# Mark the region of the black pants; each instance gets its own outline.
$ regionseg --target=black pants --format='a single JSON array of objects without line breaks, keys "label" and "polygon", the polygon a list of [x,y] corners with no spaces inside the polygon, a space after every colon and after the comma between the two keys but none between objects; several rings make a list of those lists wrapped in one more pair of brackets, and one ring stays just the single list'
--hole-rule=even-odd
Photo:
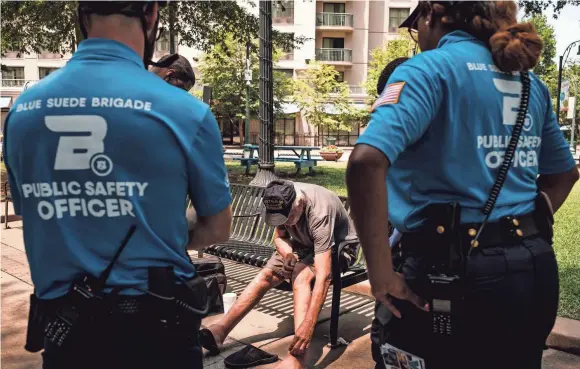
[{"label": "black pants", "polygon": [[[379,346],[386,342],[398,348],[424,358],[428,369],[541,369],[542,354],[546,340],[554,324],[558,306],[559,286],[557,264],[551,244],[538,236],[505,247],[481,248],[474,251],[468,261],[467,290],[465,298],[465,330],[462,336],[453,338],[451,342],[431,334],[431,316],[405,301],[392,300],[404,316],[400,319],[394,317],[385,306],[377,304],[371,330],[372,354],[378,368],[384,368]],[[421,255],[406,254],[402,260],[402,270],[411,288],[420,296],[427,288],[424,282],[426,261]]]},{"label": "black pants", "polygon": [[84,326],[75,339],[66,349],[58,348],[45,339],[45,349],[43,353],[43,369],[128,369],[132,368],[147,369],[199,369],[203,367],[203,359],[201,346],[199,340],[200,319],[190,319],[186,324],[182,324],[179,328],[165,329],[155,319],[149,319],[138,314],[122,314],[111,318],[97,320]]}]

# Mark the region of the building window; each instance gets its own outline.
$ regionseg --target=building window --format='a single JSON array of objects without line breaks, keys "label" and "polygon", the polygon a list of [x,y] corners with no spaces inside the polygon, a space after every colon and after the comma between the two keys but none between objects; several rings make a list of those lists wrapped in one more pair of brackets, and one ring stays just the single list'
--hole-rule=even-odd
[{"label": "building window", "polygon": [[57,68],[39,67],[39,78],[41,79],[47,76],[51,73],[57,70],[59,68]]},{"label": "building window", "polygon": [[2,79],[10,79],[15,80],[19,79],[24,80],[24,67],[15,67],[7,66],[3,69],[2,74]]},{"label": "building window", "polygon": [[272,10],[272,22],[275,24],[294,24],[294,0],[283,0],[281,1],[277,1],[273,3]]},{"label": "building window", "polygon": [[19,67],[3,66],[2,71],[2,87],[23,87],[25,82],[24,77],[24,67]]},{"label": "building window", "polygon": [[397,33],[399,27],[403,22],[410,14],[410,8],[389,8],[389,33]]},{"label": "building window", "polygon": [[345,9],[345,4],[343,3],[324,3],[323,6],[323,12],[326,13],[338,13],[343,14],[346,12]]},{"label": "building window", "polygon": [[[155,48],[157,52],[165,54],[170,52],[170,43],[169,39],[170,39],[168,30],[164,30],[161,35],[159,39],[156,42],[156,46]],[[177,37],[174,37],[175,46],[174,44],[174,47],[176,53],[177,51]]]},{"label": "building window", "polygon": [[338,73],[335,78],[337,82],[344,82],[344,72],[342,71],[338,71]]},{"label": "building window", "polygon": [[318,145],[327,145],[327,141],[326,138],[336,138],[335,144],[338,146],[354,146],[360,135],[360,123],[353,123],[350,131],[331,131],[326,127],[318,127]]},{"label": "building window", "polygon": [[344,47],[344,38],[328,38],[326,37],[322,39],[322,47],[325,48],[338,48],[343,49]]},{"label": "building window", "polygon": [[294,115],[287,116],[276,119],[275,126],[275,145],[295,145],[295,124],[296,120]]},{"label": "building window", "polygon": [[293,69],[275,69],[275,72],[281,73],[285,74],[288,78],[293,78],[294,73]]},{"label": "building window", "polygon": [[[288,47],[284,47],[282,51],[282,53],[280,57],[280,60],[292,60],[295,58],[294,57],[293,53],[294,49],[292,45],[288,45]],[[291,35],[292,39],[294,38],[294,34],[292,32]]]}]

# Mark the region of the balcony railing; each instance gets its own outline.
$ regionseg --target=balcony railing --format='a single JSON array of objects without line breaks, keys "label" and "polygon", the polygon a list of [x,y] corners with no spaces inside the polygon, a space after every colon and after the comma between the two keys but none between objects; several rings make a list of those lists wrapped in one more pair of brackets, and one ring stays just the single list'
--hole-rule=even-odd
[{"label": "balcony railing", "polygon": [[320,61],[333,62],[352,62],[352,49],[336,48],[320,48],[316,50],[316,60]]},{"label": "balcony railing", "polygon": [[291,7],[286,7],[284,11],[279,8],[274,6],[273,8],[272,15],[272,23],[275,24],[293,24],[294,22],[294,10],[293,6]]},{"label": "balcony railing", "polygon": [[27,81],[28,82],[33,80],[17,79],[2,79],[2,84],[1,84],[3,88],[23,88]]},{"label": "balcony railing", "polygon": [[345,13],[317,13],[316,26],[344,27],[353,27],[353,15]]},{"label": "balcony railing", "polygon": [[[348,85],[349,94],[354,95],[364,95],[366,94],[366,90],[363,86],[357,85]],[[334,93],[338,93],[338,90],[336,90],[332,92]]]}]

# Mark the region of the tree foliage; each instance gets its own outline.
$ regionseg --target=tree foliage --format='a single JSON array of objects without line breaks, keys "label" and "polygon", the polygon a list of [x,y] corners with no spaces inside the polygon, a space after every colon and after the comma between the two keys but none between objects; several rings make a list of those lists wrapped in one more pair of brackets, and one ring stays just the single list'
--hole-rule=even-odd
[{"label": "tree foliage", "polygon": [[558,1],[550,0],[535,1],[523,0],[519,0],[518,3],[519,7],[523,10],[526,16],[540,15],[550,8],[553,10],[553,16],[556,20],[565,6],[569,5],[574,6],[580,6],[580,0],[556,0]]},{"label": "tree foliage", "polygon": [[[1,36],[2,50],[18,51],[24,53],[47,51],[57,53],[64,53],[74,51],[76,46],[81,40],[76,20],[77,1],[44,1],[36,0],[34,1],[2,1]],[[232,1],[178,1],[170,4],[176,15],[173,32],[178,38],[180,44],[207,51],[214,45],[222,44],[225,37],[230,34],[238,42],[257,39],[259,35],[259,20],[239,3]],[[290,33],[284,33],[273,30],[273,40],[278,47],[287,47],[291,45],[300,45],[306,39],[302,37],[295,37]],[[169,6],[161,10],[161,22],[168,23]],[[256,6],[251,1],[248,6]]]},{"label": "tree foliage", "polygon": [[372,105],[377,97],[377,83],[382,71],[388,63],[395,59],[402,57],[409,57],[415,45],[414,41],[410,37],[407,31],[400,31],[399,38],[385,42],[382,46],[373,49],[370,53],[370,62],[369,62],[367,78],[365,85],[366,90],[369,97],[368,103]]},{"label": "tree foliage", "polygon": [[351,127],[349,117],[355,116],[356,112],[349,102],[349,90],[346,83],[337,81],[338,73],[334,67],[326,64],[318,63],[311,63],[309,68],[300,73],[297,78],[293,81],[294,91],[292,100],[299,108],[303,117],[311,124],[318,127],[326,127],[330,130],[350,131]]},{"label": "tree foliage", "polygon": [[557,67],[553,60],[556,54],[556,43],[555,32],[553,26],[549,25],[547,17],[544,15],[536,15],[534,16],[524,18],[524,21],[532,23],[535,27],[538,34],[543,41],[543,50],[539,62],[533,70],[534,73],[541,77],[550,73]]},{"label": "tree foliage", "polygon": [[[213,87],[212,98],[212,111],[218,116],[234,119],[240,119],[245,118],[246,95],[246,85],[244,74],[246,63],[246,45],[239,42],[235,38],[233,34],[227,34],[222,43],[217,45],[202,57],[198,67],[201,74],[201,81],[195,82]],[[283,101],[292,93],[291,89],[292,83],[290,78],[283,73],[274,71],[274,114],[280,113]],[[250,51],[250,62],[252,73],[252,79],[249,98],[251,116],[257,116],[259,109],[259,59],[257,54]],[[278,60],[281,54],[277,49],[274,54],[274,63]],[[259,43],[254,40],[253,44],[254,48]]]}]

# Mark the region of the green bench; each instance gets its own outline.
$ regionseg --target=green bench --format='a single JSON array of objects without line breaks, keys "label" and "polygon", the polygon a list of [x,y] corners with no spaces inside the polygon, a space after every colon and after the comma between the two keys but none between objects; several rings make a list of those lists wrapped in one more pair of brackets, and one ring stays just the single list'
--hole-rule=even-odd
[{"label": "green bench", "polygon": [[[211,246],[203,250],[203,252],[235,261],[241,263],[258,267],[263,267],[275,251],[273,242],[275,228],[266,224],[261,216],[261,204],[264,191],[263,187],[235,184],[231,184],[233,218],[230,238],[227,242]],[[334,247],[332,251],[333,275],[333,288],[331,312],[330,337],[330,345],[335,348],[338,344],[338,323],[340,304],[341,290],[345,288],[368,279],[365,267],[350,269],[345,273],[341,273],[339,265],[339,251]],[[285,291],[292,291],[291,285],[286,282],[276,288]],[[348,211],[349,206],[347,198],[340,197]]]},{"label": "green bench", "polygon": [[[303,168],[308,168],[311,175],[313,172],[313,167],[317,166],[317,162],[324,159],[320,157],[313,157],[309,159],[299,159],[294,156],[279,156],[273,159],[276,162],[294,162],[296,169],[296,174],[299,174]],[[232,158],[236,161],[240,161],[240,165],[246,167],[245,174],[247,175],[251,174],[250,173],[251,166],[258,164],[259,160],[258,158]]]}]

